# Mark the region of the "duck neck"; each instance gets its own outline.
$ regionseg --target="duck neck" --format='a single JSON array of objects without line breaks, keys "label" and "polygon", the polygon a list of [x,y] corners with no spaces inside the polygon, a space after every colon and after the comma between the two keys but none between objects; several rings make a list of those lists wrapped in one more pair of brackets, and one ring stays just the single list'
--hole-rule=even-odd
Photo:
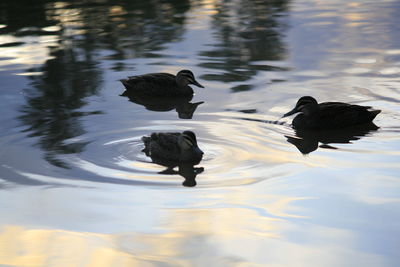
[{"label": "duck neck", "polygon": [[187,81],[185,78],[178,75],[177,75],[175,79],[177,87],[173,89],[176,90],[179,95],[190,95],[194,93],[192,88],[189,86]]},{"label": "duck neck", "polygon": [[188,85],[187,79],[186,78],[181,76],[182,75],[177,75],[175,79],[176,79],[176,84],[177,82],[178,87],[183,88],[187,87]]},{"label": "duck neck", "polygon": [[196,162],[202,159],[202,154],[201,150],[197,147],[193,147],[189,149],[181,149],[181,155],[180,157],[182,161],[191,162]]},{"label": "duck neck", "polygon": [[302,109],[301,113],[305,116],[307,117],[314,116],[318,115],[319,113],[319,108],[318,104],[310,104],[305,107],[307,108]]}]

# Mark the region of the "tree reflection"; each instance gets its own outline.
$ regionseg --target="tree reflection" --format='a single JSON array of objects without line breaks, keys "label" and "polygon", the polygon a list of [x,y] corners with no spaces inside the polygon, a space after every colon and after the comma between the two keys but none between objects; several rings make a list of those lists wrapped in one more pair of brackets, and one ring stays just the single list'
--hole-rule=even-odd
[{"label": "tree reflection", "polygon": [[[166,44],[172,41],[178,41],[183,32],[183,25],[185,21],[185,12],[189,10],[190,5],[188,0],[179,0],[167,1],[163,1],[116,1],[109,9],[109,16],[100,22],[102,30],[102,40],[106,48],[113,50],[117,53],[109,57],[112,59],[122,59],[139,56],[154,57],[158,56],[155,52],[163,49]],[[98,20],[94,20],[97,25]]]},{"label": "tree reflection", "polygon": [[[57,2],[43,0],[35,2],[25,0],[17,1],[6,0],[1,2],[0,23],[6,25],[2,28],[0,33],[11,33],[16,36],[25,35],[53,35],[58,37],[58,43],[49,47],[52,58],[48,60],[41,66],[32,68],[27,71],[43,74],[30,77],[32,89],[26,90],[26,104],[21,109],[22,114],[18,118],[28,127],[24,130],[31,137],[39,137],[37,144],[45,153],[45,157],[51,164],[65,168],[69,167],[56,155],[70,153],[78,153],[82,151],[86,143],[82,142],[75,142],[69,145],[66,140],[82,135],[85,131],[81,121],[82,117],[93,114],[98,114],[102,111],[84,112],[80,110],[87,104],[85,98],[98,92],[102,83],[102,71],[100,67],[100,60],[115,59],[115,68],[124,69],[123,60],[131,57],[156,56],[156,52],[169,42],[178,40],[183,32],[184,14],[190,7],[189,1],[156,1],[102,0],[90,1],[78,0]],[[57,31],[50,31],[40,28],[57,25]],[[113,51],[110,56],[106,57],[99,51]],[[28,15],[21,17],[21,12]]]},{"label": "tree reflection", "polygon": [[101,72],[95,68],[96,62],[92,61],[89,56],[79,61],[78,52],[73,49],[68,50],[58,50],[53,53],[54,59],[49,60],[41,67],[37,70],[44,73],[40,76],[31,76],[32,84],[37,91],[28,91],[27,103],[21,110],[23,114],[20,118],[23,123],[30,126],[24,131],[29,132],[29,137],[40,136],[38,144],[46,153],[45,158],[51,163],[60,167],[67,167],[64,163],[54,156],[59,153],[76,153],[81,152],[85,143],[78,142],[71,144],[64,144],[65,140],[81,135],[85,132],[79,119],[83,116],[90,114],[98,114],[101,112],[82,112],[78,110],[86,104],[84,98],[95,93],[97,90],[101,81]]},{"label": "tree reflection", "polygon": [[46,3],[51,2],[48,0],[38,0],[33,2],[32,0],[2,0],[0,3],[0,24],[6,25],[6,27],[0,29],[0,34],[5,33],[13,33],[17,31],[22,28],[29,27],[44,27],[49,26],[54,24],[55,22],[48,19],[45,8]]},{"label": "tree reflection", "polygon": [[[157,57],[157,51],[163,49],[165,45],[172,41],[178,41],[183,32],[183,25],[185,21],[185,12],[189,10],[190,6],[189,1],[185,0],[175,0],[171,1],[161,0],[156,1],[102,0],[95,1],[75,1],[63,2],[62,8],[51,6],[48,10],[48,14],[51,19],[62,22],[61,25],[64,29],[64,33],[68,34],[68,38],[78,42],[76,35],[92,36],[93,42],[90,48],[99,48],[113,51],[113,53],[103,58],[110,60],[123,60],[128,58],[145,57]],[[124,62],[116,62],[114,67],[119,70],[124,69]]]},{"label": "tree reflection", "polygon": [[[288,0],[276,1],[261,0],[245,1],[243,0],[235,1],[226,0],[221,2],[216,6],[217,12],[213,17],[213,25],[217,30],[217,38],[220,42],[214,46],[212,50],[205,51],[200,54],[208,60],[200,65],[212,69],[224,70],[223,73],[203,75],[201,79],[229,82],[244,82],[248,80],[259,71],[280,71],[285,69],[280,67],[263,64],[252,64],[257,61],[275,61],[283,59],[286,51],[282,38],[286,29],[286,24],[285,20],[287,15],[288,5]],[[252,86],[248,84],[241,84],[232,88],[233,91],[251,90]]]}]

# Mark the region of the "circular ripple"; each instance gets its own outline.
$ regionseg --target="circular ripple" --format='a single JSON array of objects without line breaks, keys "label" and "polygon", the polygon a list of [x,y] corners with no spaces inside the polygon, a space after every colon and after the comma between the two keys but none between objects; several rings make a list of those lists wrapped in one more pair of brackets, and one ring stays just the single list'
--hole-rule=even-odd
[{"label": "circular ripple", "polygon": [[[293,143],[288,142],[288,137],[295,137],[294,132],[288,124],[282,124],[271,121],[263,120],[261,114],[252,114],[238,115],[238,113],[228,112],[215,114],[210,113],[202,116],[202,120],[190,121],[161,121],[151,121],[147,127],[130,128],[94,133],[88,133],[64,142],[66,144],[84,144],[82,152],[74,154],[56,154],[58,160],[68,167],[64,170],[53,166],[54,172],[40,169],[40,159],[33,170],[25,171],[25,166],[17,168],[23,176],[36,180],[46,181],[50,180],[49,173],[59,180],[63,178],[68,184],[77,183],[81,186],[87,182],[92,184],[97,183],[159,187],[172,186],[190,186],[213,187],[236,186],[256,183],[270,178],[286,176],[294,173],[298,173],[312,166],[325,164],[333,159],[340,160],[333,149],[324,149],[329,153],[318,153],[318,157],[308,158],[302,156]],[[202,161],[196,166],[177,167],[172,170],[156,164],[142,152],[144,146],[141,140],[142,136],[148,135],[152,132],[179,132],[190,129],[196,133],[199,146],[205,153]],[[340,150],[345,153],[345,148]]]},{"label": "circular ripple", "polygon": [[[177,167],[172,171],[167,172],[165,167],[156,164],[142,152],[144,146],[141,140],[142,136],[150,134],[154,131],[161,132],[171,132],[171,125],[158,124],[157,129],[148,130],[140,128],[132,128],[128,129],[82,136],[78,139],[68,141],[72,142],[89,142],[82,153],[71,155],[63,157],[81,179],[89,179],[87,177],[99,177],[99,182],[153,186],[173,186],[180,185],[189,179],[195,179],[198,186],[226,186],[250,184],[282,174],[282,170],[279,166],[288,162],[284,160],[290,152],[281,149],[282,146],[287,148],[287,143],[282,141],[282,130],[286,126],[263,124],[257,121],[245,121],[237,118],[223,117],[219,114],[220,122],[206,121],[177,122],[175,128],[177,132],[189,129],[196,133],[199,147],[205,152],[203,159],[194,169],[197,173],[192,177],[188,178],[187,173],[182,171]],[[90,179],[94,182],[96,178]]]}]

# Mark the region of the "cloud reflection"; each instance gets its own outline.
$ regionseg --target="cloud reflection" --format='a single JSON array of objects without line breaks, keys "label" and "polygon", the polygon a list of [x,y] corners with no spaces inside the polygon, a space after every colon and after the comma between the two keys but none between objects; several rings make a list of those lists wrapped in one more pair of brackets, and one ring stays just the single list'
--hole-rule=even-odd
[{"label": "cloud reflection", "polygon": [[[192,208],[186,208],[176,201],[167,208],[159,209],[156,217],[161,218],[151,232],[143,231],[118,231],[120,223],[109,218],[99,221],[109,233],[95,233],[80,231],[57,229],[43,229],[9,224],[0,228],[0,264],[24,266],[158,266],[162,264],[184,266],[203,266],[207,265],[218,266],[234,266],[242,264],[257,264],[253,254],[255,249],[254,245],[238,248],[236,240],[245,240],[262,244],[269,239],[275,240],[282,237],[283,225],[287,222],[285,217],[289,218],[297,212],[292,206],[294,202],[305,198],[297,198],[285,199],[280,196],[259,195],[251,201],[245,192],[239,191],[231,191],[231,201],[224,202],[225,195],[211,194],[201,200],[191,192],[185,190],[184,194],[192,195],[195,203]],[[124,204],[125,208],[118,211],[118,218],[135,223],[130,227],[135,229],[147,221],[139,216],[133,220],[132,214],[123,212],[126,207],[133,212],[139,208]],[[79,225],[86,227],[90,220],[83,220]],[[99,216],[104,217],[105,213]]]},{"label": "cloud reflection", "polygon": [[[187,191],[179,196],[186,197],[192,196],[194,204],[189,207],[171,199],[172,205],[159,209],[156,217],[160,218],[151,232],[135,229],[145,222],[140,216],[130,221],[134,222],[131,226],[135,231],[118,231],[119,220],[110,221],[110,218],[99,223],[106,225],[107,233],[102,233],[57,229],[36,228],[9,224],[0,228],[0,264],[15,266],[156,266],[164,265],[183,266],[303,266],[383,266],[384,262],[380,254],[370,254],[357,247],[360,238],[351,230],[311,224],[309,218],[303,215],[305,211],[298,207],[299,201],[304,201],[311,198],[272,195],[239,189],[226,192],[218,191],[201,198]],[[133,215],[129,213],[119,219],[125,219]],[[91,222],[81,221],[84,225]]]}]

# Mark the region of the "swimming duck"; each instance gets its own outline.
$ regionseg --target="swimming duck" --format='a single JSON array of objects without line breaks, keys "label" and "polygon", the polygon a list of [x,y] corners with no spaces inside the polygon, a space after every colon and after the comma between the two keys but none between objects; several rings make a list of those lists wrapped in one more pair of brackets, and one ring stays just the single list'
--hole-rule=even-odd
[{"label": "swimming duck", "polygon": [[193,94],[193,89],[187,85],[191,84],[195,85],[201,88],[205,88],[201,84],[197,82],[195,78],[193,73],[189,70],[181,70],[175,75],[167,73],[152,73],[143,75],[135,76],[131,76],[126,79],[122,79],[120,80],[127,90],[131,92],[135,92],[142,95],[155,96],[185,96]]},{"label": "swimming duck", "polygon": [[330,102],[318,103],[312,96],[303,96],[298,100],[294,109],[282,116],[286,117],[296,113],[300,113],[293,119],[292,124],[293,128],[298,129],[339,129],[371,122],[382,110],[371,110],[371,106],[363,106],[337,102]]},{"label": "swimming duck", "polygon": [[142,137],[142,140],[145,146],[145,147],[142,151],[154,161],[163,160],[171,162],[170,165],[174,162],[190,162],[194,164],[198,164],[201,160],[204,153],[197,145],[197,140],[195,134],[191,131],[185,131],[181,133],[176,132],[168,133],[153,133],[149,136]]}]

